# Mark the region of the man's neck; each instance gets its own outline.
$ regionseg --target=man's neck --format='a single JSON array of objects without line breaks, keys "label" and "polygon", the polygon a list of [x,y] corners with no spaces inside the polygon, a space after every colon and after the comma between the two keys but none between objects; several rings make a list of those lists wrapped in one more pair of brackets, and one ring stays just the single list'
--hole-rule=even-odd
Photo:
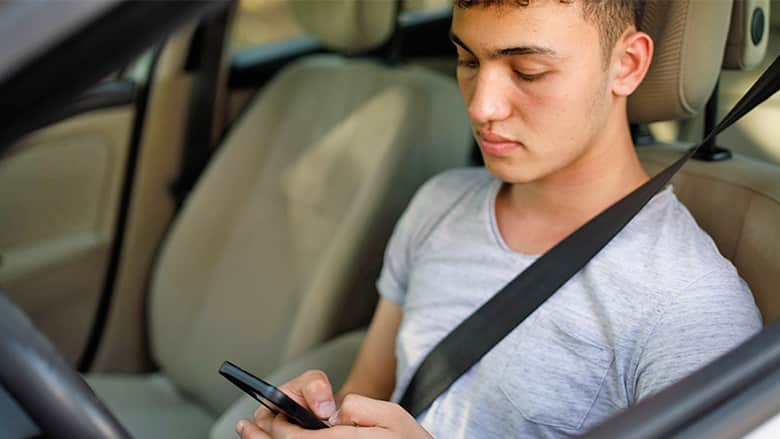
[{"label": "man's neck", "polygon": [[543,253],[581,225],[644,183],[648,178],[636,155],[627,125],[625,124],[604,132],[599,141],[584,154],[565,168],[534,182],[505,185],[499,194],[496,205],[499,227],[510,247],[526,253]]}]

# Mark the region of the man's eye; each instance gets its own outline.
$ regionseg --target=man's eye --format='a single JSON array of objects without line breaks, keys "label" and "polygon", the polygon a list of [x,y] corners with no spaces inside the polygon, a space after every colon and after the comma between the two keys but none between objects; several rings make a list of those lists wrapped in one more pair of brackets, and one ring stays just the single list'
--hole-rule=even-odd
[{"label": "man's eye", "polygon": [[478,62],[474,60],[464,59],[466,60],[460,59],[458,59],[457,64],[460,67],[470,68],[474,68],[478,67]]},{"label": "man's eye", "polygon": [[541,78],[545,75],[546,72],[531,74],[525,73],[521,71],[517,70],[514,70],[515,74],[521,79],[529,82],[537,80]]}]

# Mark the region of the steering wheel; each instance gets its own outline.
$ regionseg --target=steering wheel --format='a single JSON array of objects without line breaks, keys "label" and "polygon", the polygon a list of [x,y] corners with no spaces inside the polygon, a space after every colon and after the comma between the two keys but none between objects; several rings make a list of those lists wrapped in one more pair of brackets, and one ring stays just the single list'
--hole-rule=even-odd
[{"label": "steering wheel", "polygon": [[95,438],[130,439],[130,435],[97,397],[83,379],[19,309],[0,290],[0,359],[0,384],[35,422],[48,438]]}]

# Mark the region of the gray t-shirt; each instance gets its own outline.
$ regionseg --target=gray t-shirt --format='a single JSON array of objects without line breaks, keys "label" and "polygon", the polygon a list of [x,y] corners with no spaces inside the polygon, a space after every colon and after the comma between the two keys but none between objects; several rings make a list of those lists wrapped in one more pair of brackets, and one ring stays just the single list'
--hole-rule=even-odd
[{"label": "gray t-shirt", "polygon": [[[750,292],[730,262],[721,256],[710,237],[698,225],[669,187],[658,194],[589,264],[448,389],[417,419],[437,438],[563,437],[583,433],[601,421],[705,365],[761,329],[761,319]],[[412,375],[429,351],[451,330],[538,257],[512,251],[502,239],[496,224],[494,202],[501,183],[482,168],[450,170],[430,180],[418,191],[397,226],[387,249],[378,288],[383,297],[403,306],[403,317],[397,338],[396,390],[391,400],[398,401]]]}]

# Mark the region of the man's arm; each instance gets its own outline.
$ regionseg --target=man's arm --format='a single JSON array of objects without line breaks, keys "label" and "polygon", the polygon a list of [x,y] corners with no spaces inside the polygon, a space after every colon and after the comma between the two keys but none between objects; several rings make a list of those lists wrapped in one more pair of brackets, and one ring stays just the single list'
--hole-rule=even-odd
[{"label": "man's arm", "polygon": [[336,397],[339,403],[350,393],[358,394],[376,399],[387,400],[392,394],[395,384],[396,359],[395,354],[395,341],[402,315],[401,306],[381,296],[367,333],[348,378]]}]

